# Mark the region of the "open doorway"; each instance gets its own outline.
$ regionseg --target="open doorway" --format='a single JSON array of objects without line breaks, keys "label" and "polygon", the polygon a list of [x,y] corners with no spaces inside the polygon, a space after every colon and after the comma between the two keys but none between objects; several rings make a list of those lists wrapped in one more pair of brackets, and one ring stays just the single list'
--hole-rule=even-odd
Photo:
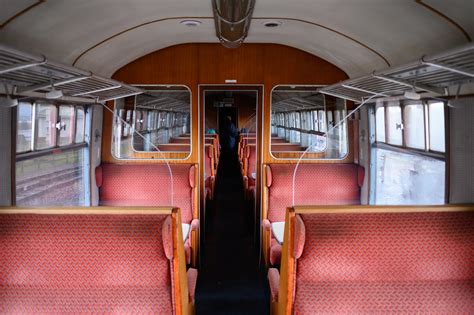
[{"label": "open doorway", "polygon": [[[265,287],[265,271],[260,269],[260,250],[256,244],[260,244],[257,223],[260,214],[256,202],[259,198],[259,167],[261,142],[257,140],[257,134],[260,136],[257,114],[261,108],[263,86],[206,86],[201,89],[202,119],[201,139],[203,144],[201,159],[201,184],[206,192],[201,194],[204,207],[204,225],[201,252],[202,261],[198,284],[200,290],[196,297],[196,309],[198,313],[208,314],[220,308],[226,310],[232,303],[245,314],[251,313],[268,314],[265,291],[260,289]],[[240,287],[253,303],[242,303],[232,298],[234,289]],[[212,296],[224,296],[225,303],[218,306]],[[216,139],[218,139],[217,152],[212,153],[212,148],[216,148]],[[229,273],[229,268],[238,271]]]}]

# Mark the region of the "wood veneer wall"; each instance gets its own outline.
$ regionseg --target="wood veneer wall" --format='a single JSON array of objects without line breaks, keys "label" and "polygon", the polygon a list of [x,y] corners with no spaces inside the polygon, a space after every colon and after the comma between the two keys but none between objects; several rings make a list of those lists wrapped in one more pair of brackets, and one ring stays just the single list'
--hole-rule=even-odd
[{"label": "wood veneer wall", "polygon": [[[192,90],[192,113],[193,151],[187,160],[170,161],[173,163],[198,163],[198,111],[202,112],[202,108],[198,109],[199,85],[225,84],[226,79],[236,80],[238,84],[263,84],[264,88],[263,128],[264,132],[263,147],[263,163],[288,163],[288,161],[274,159],[270,154],[268,145],[270,118],[270,97],[272,88],[277,85],[284,84],[328,85],[346,79],[347,75],[342,70],[322,59],[300,50],[291,47],[275,44],[245,44],[236,49],[228,49],[218,44],[183,44],[166,48],[147,55],[132,62],[118,70],[112,77],[117,80],[132,84],[184,84]],[[119,162],[111,156],[110,145],[112,122],[111,115],[104,115],[104,131],[103,160],[109,162]],[[353,140],[350,144],[350,154],[343,162],[352,162]],[[349,123],[349,134],[352,134],[352,127]],[[161,163],[158,159],[152,163]],[[257,118],[261,121],[261,116]]]}]

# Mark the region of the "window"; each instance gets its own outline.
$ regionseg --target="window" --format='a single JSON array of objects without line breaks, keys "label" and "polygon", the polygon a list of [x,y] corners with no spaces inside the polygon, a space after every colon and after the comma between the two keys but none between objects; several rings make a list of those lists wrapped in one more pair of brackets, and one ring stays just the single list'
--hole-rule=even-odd
[{"label": "window", "polygon": [[58,130],[59,135],[58,140],[58,145],[63,146],[72,144],[75,139],[74,138],[75,114],[75,110],[74,106],[65,106],[61,105],[63,106],[59,106],[59,121],[56,127]]},{"label": "window", "polygon": [[[136,96],[131,96],[115,102],[115,112],[119,113],[126,110],[126,121],[132,124],[131,128],[125,126],[122,136],[118,137],[119,132],[117,128],[113,128],[113,138],[112,155],[118,159],[156,159],[171,158],[164,152],[172,152],[176,158],[183,159],[191,152],[191,145],[175,141],[174,137],[184,137],[191,132],[191,126],[185,122],[190,121],[191,105],[191,93],[187,87],[174,85],[157,86],[138,86],[146,92]],[[120,123],[114,120],[114,126]],[[157,149],[162,153],[156,154]],[[150,152],[150,154],[143,154],[143,152]]]},{"label": "window", "polygon": [[85,172],[85,163],[87,148],[85,141],[86,129],[86,112],[84,106],[60,105],[37,103],[20,103],[17,110],[17,127],[16,186],[16,204],[20,206],[83,206],[87,204],[86,197],[86,189],[87,181],[84,176],[90,172]]},{"label": "window", "polygon": [[23,103],[23,102],[18,105],[17,131],[17,138],[16,153],[29,152],[32,148],[32,121],[33,105],[29,103]]},{"label": "window", "polygon": [[385,108],[382,103],[382,105],[377,104],[376,109],[376,141],[379,142],[386,142],[385,127]]},{"label": "window", "polygon": [[[320,94],[317,87],[311,86],[277,86],[272,90],[271,130],[274,140],[271,144],[271,153],[275,158],[297,159],[301,157],[307,159],[341,159],[345,157],[348,151],[347,127],[343,113],[346,105],[344,101],[339,101],[333,97]],[[342,122],[336,127],[338,117]],[[339,117],[335,114],[339,110]],[[275,136],[281,138],[275,140]]]},{"label": "window", "polygon": [[399,104],[392,102],[387,105],[386,110],[386,139],[389,144],[401,146],[403,143],[402,131],[403,127],[402,121],[401,108]]},{"label": "window", "polygon": [[405,145],[410,148],[420,149],[425,150],[425,133],[424,110],[423,106],[420,102],[420,104],[411,104],[404,106],[403,115],[404,127],[404,131]]},{"label": "window", "polygon": [[435,103],[431,103],[428,105],[429,109],[429,134],[430,150],[438,152],[445,152],[445,132],[444,128],[439,127],[444,126],[445,122],[444,113],[444,103],[440,102]]},{"label": "window", "polygon": [[377,103],[375,110],[375,124],[374,129],[376,142],[372,151],[376,172],[371,197],[372,203],[397,205],[410,204],[443,204],[445,200],[445,164],[444,147],[445,139],[444,102],[429,103],[421,101],[417,102],[409,102],[399,102]]},{"label": "window", "polygon": [[35,131],[35,140],[34,149],[39,150],[51,148],[56,145],[56,136],[57,114],[57,108],[55,105],[43,104],[36,104],[36,117],[35,122],[36,126]]},{"label": "window", "polygon": [[81,143],[85,141],[85,125],[86,121],[85,118],[85,111],[83,107],[77,107],[76,112],[76,126],[75,139],[75,143]]}]

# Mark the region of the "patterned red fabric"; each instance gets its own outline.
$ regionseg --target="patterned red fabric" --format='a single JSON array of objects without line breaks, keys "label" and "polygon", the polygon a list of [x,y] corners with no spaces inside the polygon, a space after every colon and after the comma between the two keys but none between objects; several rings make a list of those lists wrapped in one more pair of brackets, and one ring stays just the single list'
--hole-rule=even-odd
[{"label": "patterned red fabric", "polygon": [[[105,206],[175,206],[181,208],[182,222],[189,224],[193,218],[192,211],[193,204],[192,200],[193,196],[189,178],[190,172],[194,165],[184,164],[170,164],[172,178],[167,164],[111,164],[105,163],[101,165],[103,176],[102,185],[99,190],[100,196],[100,200],[99,204]],[[171,183],[173,183],[173,205],[171,201]]]},{"label": "patterned red fabric", "polygon": [[198,273],[197,269],[191,268],[187,270],[187,281],[189,296],[189,301],[190,303],[194,303],[195,297],[195,292],[197,281]]},{"label": "patterned red fabric", "polygon": [[162,238],[164,251],[167,258],[167,259],[171,260],[173,257],[173,248],[172,229],[172,225],[171,218],[167,217],[162,226]]},{"label": "patterned red fabric", "polygon": [[294,241],[294,256],[296,259],[300,258],[303,252],[304,248],[306,231],[305,230],[305,226],[303,221],[302,220],[301,216],[297,215],[296,218],[294,236],[295,240]]},{"label": "patterned red fabric", "polygon": [[0,216],[0,313],[17,314],[44,314],[139,313],[171,314],[172,304],[169,262],[164,253],[161,235],[165,215],[47,215],[11,214]]},{"label": "patterned red fabric", "polygon": [[280,276],[278,269],[274,268],[269,268],[268,273],[269,286],[270,288],[271,298],[272,302],[274,302],[278,300]]},{"label": "patterned red fabric", "polygon": [[190,143],[190,138],[171,138],[169,142],[171,143],[188,144]]},{"label": "patterned red fabric", "polygon": [[277,242],[277,241],[272,234],[271,236],[270,255],[269,260],[272,265],[275,265],[280,264],[282,251],[282,245]]},{"label": "patterned red fabric", "polygon": [[474,297],[474,212],[421,213],[326,214],[302,215],[306,230],[306,244],[302,255],[297,263],[295,307],[297,314],[330,313],[411,313],[464,314],[473,313]]},{"label": "patterned red fabric", "polygon": [[100,188],[102,185],[102,168],[101,166],[97,166],[95,170],[95,176],[96,186]]},{"label": "patterned red fabric", "polygon": [[[360,204],[360,189],[358,175],[359,166],[355,164],[300,164],[296,173],[295,188],[295,205],[347,205]],[[268,204],[268,218],[271,222],[278,221],[285,221],[285,216],[286,208],[292,205],[293,183],[293,175],[296,164],[272,164],[267,166],[271,171],[272,178],[270,182]]]}]

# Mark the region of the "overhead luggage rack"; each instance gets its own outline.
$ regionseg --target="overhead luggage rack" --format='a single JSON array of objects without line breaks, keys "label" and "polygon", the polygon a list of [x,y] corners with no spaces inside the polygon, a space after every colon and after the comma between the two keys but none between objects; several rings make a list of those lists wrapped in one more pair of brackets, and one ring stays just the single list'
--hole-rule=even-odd
[{"label": "overhead luggage rack", "polygon": [[17,96],[32,97],[45,97],[45,94],[54,89],[62,91],[63,99],[73,99],[79,101],[91,103],[97,102],[102,103],[107,101],[143,93],[142,89],[110,79],[101,77],[86,71],[72,67],[49,61],[45,56],[37,56],[19,51],[11,48],[4,45],[0,45],[0,82],[4,86],[0,87],[0,91],[13,97]]},{"label": "overhead luggage rack", "polygon": [[402,96],[406,92],[410,92],[431,93],[435,95],[447,95],[447,89],[449,86],[467,83],[474,82],[474,43],[434,55],[422,57],[419,61],[397,67],[390,68],[361,77],[340,82],[320,89],[321,93],[353,101],[357,103],[361,103],[369,98],[378,98]]}]

